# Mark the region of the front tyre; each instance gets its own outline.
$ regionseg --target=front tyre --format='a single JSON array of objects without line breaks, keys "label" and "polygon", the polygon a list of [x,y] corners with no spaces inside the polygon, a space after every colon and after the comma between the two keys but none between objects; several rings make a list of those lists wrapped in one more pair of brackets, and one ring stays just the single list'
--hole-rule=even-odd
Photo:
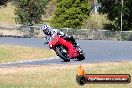
[{"label": "front tyre", "polygon": [[56,52],[58,56],[66,62],[69,62],[70,60],[70,59],[66,50],[63,46],[57,46],[56,48]]}]

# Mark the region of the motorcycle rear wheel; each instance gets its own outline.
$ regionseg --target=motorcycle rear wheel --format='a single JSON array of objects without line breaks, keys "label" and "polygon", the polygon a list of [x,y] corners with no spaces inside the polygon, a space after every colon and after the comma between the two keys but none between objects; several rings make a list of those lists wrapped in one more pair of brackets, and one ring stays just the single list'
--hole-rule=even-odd
[{"label": "motorcycle rear wheel", "polygon": [[65,62],[69,62],[70,60],[70,59],[67,53],[63,52],[64,47],[60,46],[57,46],[56,48],[56,52],[60,58],[64,60]]}]

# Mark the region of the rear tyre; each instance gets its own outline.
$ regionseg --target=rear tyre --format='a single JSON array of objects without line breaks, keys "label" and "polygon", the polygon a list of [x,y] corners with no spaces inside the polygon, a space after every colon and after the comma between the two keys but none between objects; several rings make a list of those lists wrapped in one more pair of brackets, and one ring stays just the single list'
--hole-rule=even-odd
[{"label": "rear tyre", "polygon": [[[58,56],[66,62],[69,62],[70,60],[70,59],[67,52],[65,48],[64,50],[64,47],[63,46],[59,46],[57,47],[56,48],[56,52]],[[65,50],[66,52],[62,51]]]}]

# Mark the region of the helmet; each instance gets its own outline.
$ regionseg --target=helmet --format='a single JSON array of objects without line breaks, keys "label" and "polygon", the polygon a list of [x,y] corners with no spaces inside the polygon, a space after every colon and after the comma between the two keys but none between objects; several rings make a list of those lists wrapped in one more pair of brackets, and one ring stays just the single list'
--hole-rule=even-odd
[{"label": "helmet", "polygon": [[46,35],[50,35],[51,30],[50,26],[46,25],[42,26],[41,28]]}]

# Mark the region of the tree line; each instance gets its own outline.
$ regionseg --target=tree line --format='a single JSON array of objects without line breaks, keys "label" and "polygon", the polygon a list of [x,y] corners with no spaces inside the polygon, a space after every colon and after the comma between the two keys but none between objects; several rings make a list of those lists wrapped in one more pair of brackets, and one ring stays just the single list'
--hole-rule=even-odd
[{"label": "tree line", "polygon": [[[80,28],[82,27],[89,16],[92,10],[92,0],[57,0],[56,10],[52,18],[51,19],[51,25],[56,28],[61,28],[65,27],[70,28]],[[132,30],[132,12],[132,0],[124,0],[123,4],[122,1],[123,0],[98,0],[99,8],[99,14],[107,14],[107,18],[109,19],[109,23],[108,23],[104,25],[104,29],[107,29],[115,31],[116,30],[120,30],[121,24],[121,11],[122,13],[122,26],[124,31]],[[45,13],[46,6],[50,0],[1,0],[0,3],[0,5],[6,5],[6,3],[10,1],[11,2],[15,5],[16,9],[15,10],[16,19],[15,17],[17,23],[25,25],[33,25],[38,24],[42,22],[42,17]]]}]

